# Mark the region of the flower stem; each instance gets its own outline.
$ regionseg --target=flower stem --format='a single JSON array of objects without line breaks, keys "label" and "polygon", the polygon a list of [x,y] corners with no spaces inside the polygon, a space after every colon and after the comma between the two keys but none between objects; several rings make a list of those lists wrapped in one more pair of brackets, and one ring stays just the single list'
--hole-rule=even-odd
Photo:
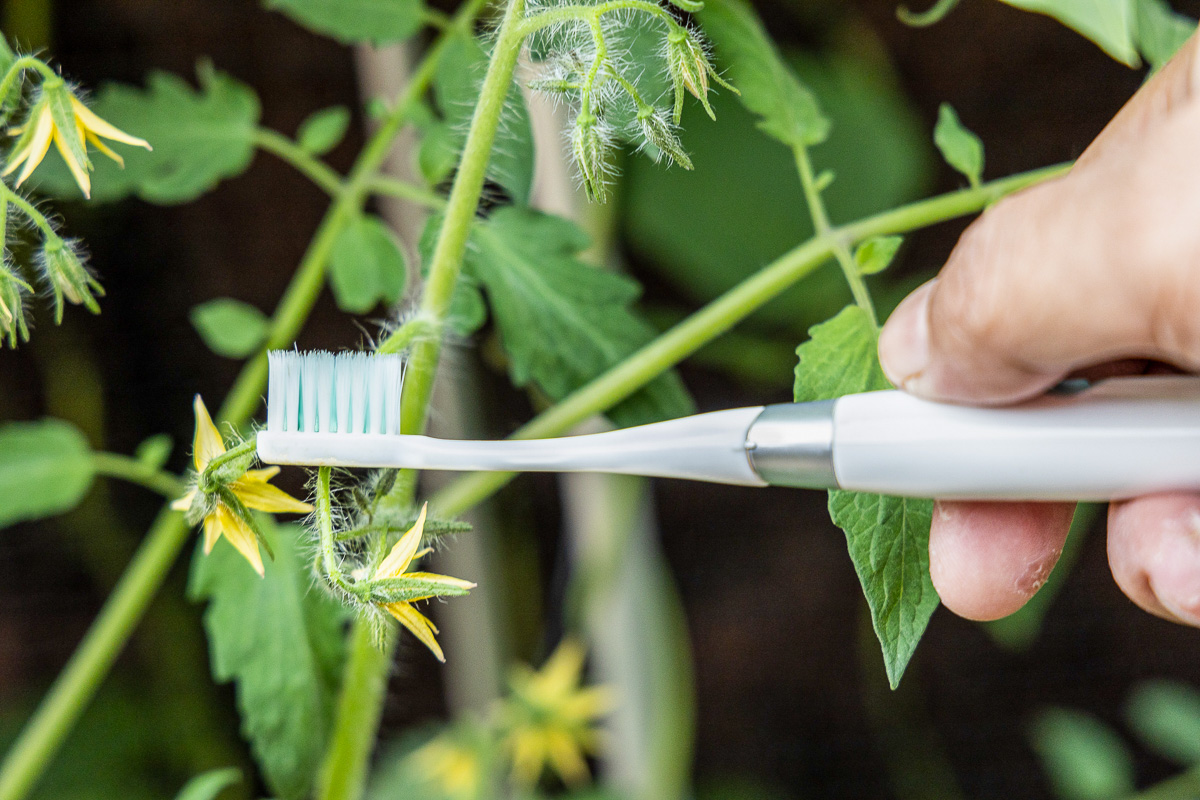
[{"label": "flower stem", "polygon": [[[876,236],[902,233],[976,212],[1007,194],[1065,173],[1070,165],[1056,165],[920,201],[829,230],[828,236],[812,238],[787,253],[655,339],[633,355],[579,389],[517,430],[510,438],[538,438],[559,435],[591,416],[609,409],[729,329],[819,267],[832,255],[835,243],[850,244]],[[489,497],[513,478],[513,473],[490,472],[465,475],[433,496],[429,503],[442,515],[453,517]]]},{"label": "flower stem", "polygon": [[47,241],[51,241],[60,238],[49,220],[21,195],[0,181],[0,195],[15,206],[23,213],[41,230]]},{"label": "flower stem", "polygon": [[446,199],[435,192],[409,182],[383,175],[378,175],[371,181],[369,189],[371,193],[407,200],[435,211],[443,211],[446,205]]},{"label": "flower stem", "polygon": [[[817,237],[828,237],[832,229],[820,190],[817,186],[807,148],[798,144],[793,150],[804,193]],[[855,301],[867,314],[872,324],[877,327],[878,321],[870,294],[845,242],[833,236],[832,240],[832,252],[841,267]]]},{"label": "flower stem", "polygon": [[528,17],[522,23],[518,33],[523,38],[547,27],[572,20],[597,20],[604,14],[625,10],[634,10],[644,12],[672,24],[677,24],[669,11],[656,3],[645,0],[611,0],[594,5],[580,4],[562,6],[546,10]]},{"label": "flower stem", "polygon": [[337,198],[344,189],[344,180],[340,175],[321,160],[303,149],[291,139],[273,130],[266,128],[258,128],[254,135],[254,142],[257,147],[275,155],[292,166],[311,180],[333,198]]},{"label": "flower stem", "polygon": [[183,482],[176,476],[168,472],[150,467],[137,459],[121,454],[96,451],[93,455],[93,468],[97,474],[119,479],[142,486],[158,493],[170,500],[180,497],[186,489]]}]

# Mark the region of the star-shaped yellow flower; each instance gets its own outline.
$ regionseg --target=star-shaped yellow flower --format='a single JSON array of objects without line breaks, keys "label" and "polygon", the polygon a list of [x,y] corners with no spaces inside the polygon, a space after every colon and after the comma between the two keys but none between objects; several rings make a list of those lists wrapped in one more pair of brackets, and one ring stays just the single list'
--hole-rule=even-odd
[{"label": "star-shaped yellow flower", "polygon": [[445,662],[444,654],[435,637],[438,631],[431,621],[413,607],[412,603],[445,594],[463,594],[468,590],[475,587],[475,583],[448,576],[422,572],[406,572],[413,561],[428,553],[429,549],[418,551],[423,532],[427,510],[427,504],[422,509],[416,522],[396,543],[374,574],[372,580],[403,579],[421,587],[421,594],[399,602],[389,602],[380,604],[420,641],[427,646],[440,661]]},{"label": "star-shaped yellow flower", "polygon": [[[232,509],[215,494],[215,501],[203,518],[205,554],[209,553],[222,534],[244,556],[261,576],[265,574],[256,532],[236,509]],[[278,466],[264,469],[248,470],[239,478],[227,484],[226,488],[247,508],[270,512],[308,513],[314,509],[310,504],[298,500],[267,482],[279,472]],[[193,456],[197,474],[202,474],[213,459],[226,451],[221,435],[212,420],[201,398],[198,394],[194,401],[196,421]],[[172,504],[174,510],[189,511],[202,494],[199,486]]]},{"label": "star-shaped yellow flower", "polygon": [[539,672],[521,664],[510,677],[512,696],[501,709],[502,720],[507,729],[507,742],[512,754],[512,778],[515,783],[527,787],[535,786],[548,764],[569,786],[577,786],[587,781],[589,774],[584,753],[596,752],[600,736],[593,723],[611,708],[614,700],[610,689],[604,686],[581,687],[584,648],[577,640],[563,640]]},{"label": "star-shaped yellow flower", "polygon": [[8,176],[24,163],[17,181],[18,187],[30,176],[46,155],[53,141],[85,197],[90,197],[90,172],[93,168],[87,153],[88,142],[120,165],[124,165],[123,159],[101,141],[100,137],[151,150],[150,144],[144,140],[125,133],[101,118],[85,106],[66,85],[62,78],[45,78],[40,89],[40,96],[34,104],[24,125],[14,130],[20,137],[15,145],[2,176]]}]

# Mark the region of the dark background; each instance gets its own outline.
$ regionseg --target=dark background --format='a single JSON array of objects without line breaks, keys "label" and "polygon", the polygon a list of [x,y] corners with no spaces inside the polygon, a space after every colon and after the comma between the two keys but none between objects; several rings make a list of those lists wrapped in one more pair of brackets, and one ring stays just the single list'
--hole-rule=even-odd
[{"label": "dark background", "polygon": [[[889,797],[898,753],[918,765],[926,741],[938,741],[968,798],[1050,797],[1049,789],[1025,737],[1030,716],[1048,703],[1085,709],[1120,727],[1122,702],[1139,679],[1164,676],[1200,683],[1200,635],[1141,613],[1119,593],[1108,574],[1102,529],[1094,530],[1034,645],[1019,654],[998,647],[980,626],[938,611],[897,696],[879,690],[878,647],[863,632],[863,603],[841,534],[827,522],[822,494],[774,489],[757,491],[664,481],[656,485],[663,544],[686,607],[696,667],[698,705],[697,782],[700,787],[741,779],[772,788],[782,797]],[[129,453],[146,436],[168,431],[178,444],[170,466],[185,469],[191,434],[190,397],[200,391],[213,404],[231,383],[240,364],[209,354],[186,319],[193,304],[228,295],[271,310],[326,206],[324,195],[280,162],[260,153],[250,171],[194,203],[168,209],[131,201],[107,207],[60,204],[68,229],[88,242],[108,294],[98,318],[71,307],[60,330],[39,306],[31,345],[0,353],[0,419],[33,419],[47,413],[72,419],[107,449]],[[929,131],[941,102],[948,99],[987,145],[988,178],[1074,158],[1144,78],[1056,23],[988,0],[969,0],[933,29],[915,30],[897,23],[889,0],[846,3],[764,0],[758,4],[772,34],[784,45],[821,51],[848,25],[868,26],[887,49],[906,100]],[[357,104],[351,52],[245,0],[72,0],[49,9],[48,45],[66,73],[91,88],[108,79],[138,83],[150,68],[190,74],[202,54],[256,89],[263,101],[263,124],[290,134],[308,113],[332,103]],[[70,748],[55,782],[70,797],[72,775],[103,786],[107,774],[132,797],[140,786],[167,796],[199,755],[244,760],[228,687],[212,688],[196,608],[183,599],[185,568],[181,563],[84,726],[104,733]],[[96,490],[86,506],[62,519],[8,529],[0,537],[0,727],[13,729],[71,653],[159,505],[140,489],[114,485]],[[790,395],[790,362],[774,381],[751,383],[699,362],[681,371],[702,410],[777,401]],[[442,713],[434,663],[404,653],[385,724],[394,731]],[[525,478],[504,495],[536,520],[538,568],[550,587],[560,563],[554,482]],[[915,274],[942,264],[965,223],[954,221],[911,235],[899,269]],[[299,341],[303,347],[354,347],[362,333],[324,297]],[[619,245],[654,305],[695,307],[655,266],[653,257],[626,242]],[[498,374],[486,382],[488,416],[499,436],[530,415],[529,403]],[[926,187],[939,193],[962,185],[959,176],[930,160]],[[359,114],[350,135],[329,160],[344,171],[363,139]],[[1164,778],[1175,768],[1137,749],[1140,781]],[[22,13],[23,2],[10,9],[9,23],[35,37],[39,24]],[[791,349],[799,335],[766,324],[757,333]],[[141,754],[126,767],[112,765],[125,751]],[[1175,4],[1195,17],[1200,2]]]}]

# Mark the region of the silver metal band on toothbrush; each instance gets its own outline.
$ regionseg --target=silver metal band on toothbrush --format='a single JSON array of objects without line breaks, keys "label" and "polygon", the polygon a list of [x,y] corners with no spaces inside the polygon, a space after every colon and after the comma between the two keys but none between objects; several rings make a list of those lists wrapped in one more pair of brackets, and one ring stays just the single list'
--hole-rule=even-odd
[{"label": "silver metal band on toothbrush", "polygon": [[834,489],[838,486],[833,464],[834,400],[819,402],[767,405],[747,432],[745,447],[752,467],[759,476],[770,485],[801,488]]}]

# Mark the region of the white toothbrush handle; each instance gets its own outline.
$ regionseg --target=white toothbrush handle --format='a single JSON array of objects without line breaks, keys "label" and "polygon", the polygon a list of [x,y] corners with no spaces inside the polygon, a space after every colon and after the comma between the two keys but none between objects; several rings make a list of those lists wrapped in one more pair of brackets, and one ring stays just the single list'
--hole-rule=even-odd
[{"label": "white toothbrush handle", "polygon": [[714,412],[627,429],[555,439],[533,440],[465,441],[406,435],[380,434],[301,433],[262,431],[257,436],[258,454],[265,463],[368,467],[385,467],[448,470],[599,472],[678,478],[750,486],[768,485],[752,468],[746,451],[747,432],[763,410],[762,406]]},{"label": "white toothbrush handle", "polygon": [[1111,379],[1075,395],[1052,395],[1010,408],[977,408],[931,403],[894,390],[839,398],[834,407],[833,465],[838,485],[848,489],[907,496],[959,499],[1104,500],[1172,490],[1200,491],[1200,380],[1188,377]]}]

